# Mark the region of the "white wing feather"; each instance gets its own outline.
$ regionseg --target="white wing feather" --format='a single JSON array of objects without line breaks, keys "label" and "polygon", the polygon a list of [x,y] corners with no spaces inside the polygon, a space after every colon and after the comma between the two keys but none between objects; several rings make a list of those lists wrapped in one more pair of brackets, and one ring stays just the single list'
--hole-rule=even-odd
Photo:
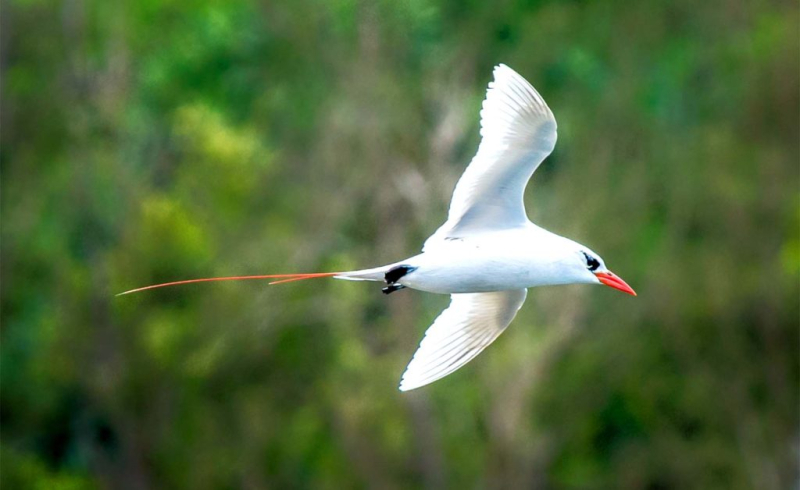
[{"label": "white wing feather", "polygon": [[526,80],[509,67],[501,64],[494,68],[494,81],[490,82],[481,112],[481,142],[477,153],[456,185],[451,202],[447,221],[426,241],[423,251],[448,238],[457,238],[493,230],[506,229],[526,226],[529,222],[525,211],[523,199],[524,190],[530,177],[543,160],[553,151],[557,137],[557,126],[554,116],[541,96]]},{"label": "white wing feather", "polygon": [[406,391],[420,387],[442,378],[462,367],[496,339],[510,323],[522,305],[527,295],[527,289],[494,292],[457,294],[451,295],[451,303],[427,330],[425,336],[403,375],[400,386],[400,391]]}]

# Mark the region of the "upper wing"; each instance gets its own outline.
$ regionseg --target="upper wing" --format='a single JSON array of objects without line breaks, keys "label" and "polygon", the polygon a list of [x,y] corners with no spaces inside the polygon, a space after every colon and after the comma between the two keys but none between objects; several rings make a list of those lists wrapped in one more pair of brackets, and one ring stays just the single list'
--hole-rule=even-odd
[{"label": "upper wing", "polygon": [[538,92],[522,77],[509,67],[501,64],[494,68],[494,81],[490,82],[481,112],[481,142],[477,153],[455,187],[447,220],[426,242],[423,250],[441,240],[494,230],[513,228],[526,225],[528,221],[523,202],[524,190],[530,177],[539,165],[553,150],[557,137],[557,126],[554,116]]},{"label": "upper wing", "polygon": [[452,294],[450,306],[440,315],[426,332],[425,336],[403,375],[400,386],[400,391],[406,391],[426,385],[443,377],[457,370],[476,356],[500,335],[512,320],[522,305],[527,295],[527,289],[480,293]]}]

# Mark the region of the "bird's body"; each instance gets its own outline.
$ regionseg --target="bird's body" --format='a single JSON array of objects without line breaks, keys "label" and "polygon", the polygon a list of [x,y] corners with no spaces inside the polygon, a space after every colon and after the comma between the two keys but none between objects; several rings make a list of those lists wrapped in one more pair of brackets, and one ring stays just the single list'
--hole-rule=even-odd
[{"label": "bird's body", "polygon": [[583,245],[545,230],[530,222],[524,209],[523,196],[528,180],[553,149],[557,138],[557,122],[541,96],[525,79],[503,64],[496,66],[481,112],[481,142],[477,153],[456,185],[446,222],[425,242],[422,253],[392,264],[366,270],[305,274],[289,274],[199,279],[162,284],[131,290],[123,294],[164,286],[217,280],[272,279],[274,284],[321,277],[384,282],[386,294],[405,288],[451,295],[451,303],[429,329],[403,375],[400,387],[403,391],[426,385],[455,371],[477,355],[503,332],[524,302],[528,288],[564,284],[604,284],[635,296],[633,289],[606,268],[599,256]]},{"label": "bird's body", "polygon": [[[412,270],[400,278],[394,283],[410,288],[433,293],[449,294],[485,292],[584,282],[598,282],[595,277],[582,274],[585,268],[579,269],[576,274],[570,274],[570,258],[582,260],[579,244],[531,224],[515,229],[493,231],[478,235],[446,240],[438,246],[404,260],[385,266],[364,271],[349,272],[336,277],[345,279],[385,281],[385,273],[396,267],[407,266]],[[572,250],[572,256],[565,254],[565,250]]]}]

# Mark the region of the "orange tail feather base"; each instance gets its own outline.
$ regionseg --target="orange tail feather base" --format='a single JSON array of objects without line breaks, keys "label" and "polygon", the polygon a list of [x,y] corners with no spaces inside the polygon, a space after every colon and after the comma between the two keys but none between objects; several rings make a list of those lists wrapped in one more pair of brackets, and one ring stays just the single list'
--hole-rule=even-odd
[{"label": "orange tail feather base", "polygon": [[238,276],[207,278],[196,279],[176,281],[142,287],[123,292],[116,295],[117,296],[125,295],[146,290],[179,285],[206,282],[244,280],[253,280],[278,279],[267,283],[271,285],[316,278],[331,277],[342,274],[339,272],[332,272],[328,273],[312,273],[290,274],[261,275],[245,276]]}]

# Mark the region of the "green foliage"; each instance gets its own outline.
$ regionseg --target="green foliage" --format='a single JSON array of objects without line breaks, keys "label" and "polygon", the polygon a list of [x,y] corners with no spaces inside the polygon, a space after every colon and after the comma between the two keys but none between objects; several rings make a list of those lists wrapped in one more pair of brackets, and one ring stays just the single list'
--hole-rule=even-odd
[{"label": "green foliage", "polygon": [[23,456],[3,448],[0,452],[0,458],[4,484],[11,488],[29,488],[33,490],[91,490],[97,488],[97,484],[89,477],[69,473],[65,470],[55,471],[49,469],[43,463],[33,456]]},{"label": "green foliage", "polygon": [[[47,2],[13,1],[4,7],[0,211],[2,319],[0,474],[4,488],[108,488],[787,488],[797,481],[800,285],[800,200],[798,86],[798,9],[796,3],[711,1],[574,2],[568,1],[233,1]],[[406,395],[395,390],[401,373],[424,331],[448,300],[407,290],[385,298],[375,285],[324,280],[273,287],[257,282],[196,285],[116,298],[116,292],[151,283],[204,276],[349,269],[384,264],[412,254],[444,218],[452,186],[477,147],[479,107],[494,63],[512,65],[540,90],[559,119],[559,144],[536,176],[526,199],[535,222],[591,246],[640,293],[636,300],[601,288],[571,287],[534,290],[511,328],[476,361],[443,381]]]}]

